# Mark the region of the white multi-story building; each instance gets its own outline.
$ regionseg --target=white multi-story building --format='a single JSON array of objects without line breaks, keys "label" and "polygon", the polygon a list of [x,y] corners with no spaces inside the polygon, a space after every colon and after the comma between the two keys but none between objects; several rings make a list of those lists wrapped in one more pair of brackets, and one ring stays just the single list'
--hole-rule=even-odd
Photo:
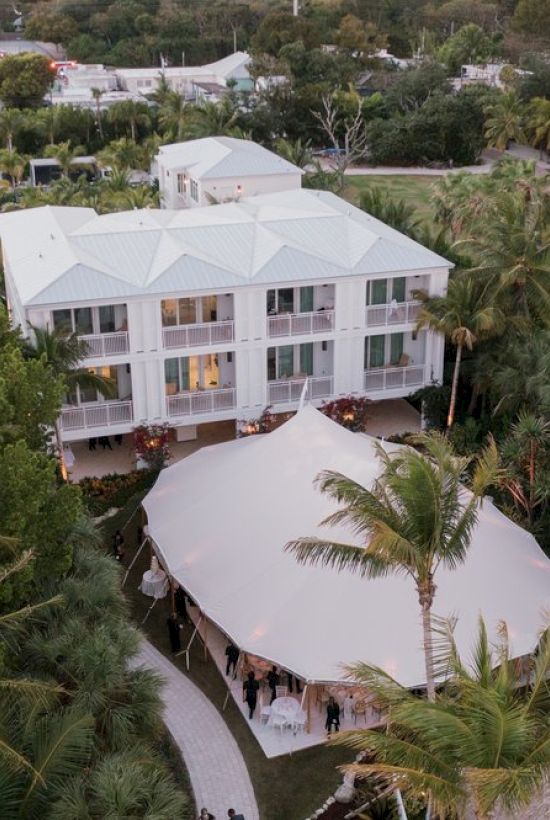
[{"label": "white multi-story building", "polygon": [[171,209],[197,207],[246,197],[297,189],[301,188],[301,178],[304,172],[299,168],[253,141],[226,137],[208,137],[195,140],[161,146],[155,160],[161,203],[164,208]]},{"label": "white multi-story building", "polygon": [[198,423],[258,417],[267,404],[279,412],[296,409],[307,378],[307,395],[314,404],[351,393],[378,399],[402,397],[442,376],[443,339],[432,332],[414,330],[418,309],[412,293],[421,288],[438,295],[446,289],[449,262],[330,193],[300,189],[216,206],[177,211],[143,210],[99,216],[90,208],[44,207],[0,215],[0,226],[8,302],[13,323],[28,333],[28,325],[71,328],[89,343],[88,367],[114,380],[118,396],[108,401],[94,391],[78,390],[68,398],[60,417],[65,441],[130,431],[138,423],[168,422],[185,438]]}]

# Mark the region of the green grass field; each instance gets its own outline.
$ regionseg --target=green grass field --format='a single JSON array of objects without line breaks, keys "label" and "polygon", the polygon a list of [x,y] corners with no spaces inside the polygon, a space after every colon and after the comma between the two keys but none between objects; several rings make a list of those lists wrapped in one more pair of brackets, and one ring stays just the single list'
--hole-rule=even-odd
[{"label": "green grass field", "polygon": [[437,181],[438,177],[405,175],[385,176],[367,175],[363,176],[354,176],[346,177],[346,184],[343,194],[346,199],[354,204],[358,204],[361,193],[369,189],[382,189],[398,200],[402,200],[416,208],[419,219],[429,224],[433,224],[433,210],[430,204],[431,187]]}]

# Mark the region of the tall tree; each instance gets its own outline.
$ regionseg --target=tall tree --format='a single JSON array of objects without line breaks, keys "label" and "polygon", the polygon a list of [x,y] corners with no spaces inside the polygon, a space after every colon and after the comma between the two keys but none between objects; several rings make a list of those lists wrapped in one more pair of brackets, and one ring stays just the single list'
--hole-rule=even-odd
[{"label": "tall tree", "polygon": [[162,102],[159,109],[158,119],[162,134],[173,140],[180,141],[185,137],[188,120],[188,106],[183,97],[177,91],[168,91],[164,93]]},{"label": "tall tree", "polygon": [[102,119],[101,102],[101,97],[104,95],[105,91],[101,89],[96,87],[92,87],[91,90],[92,95],[95,104],[96,122],[100,138],[103,144],[105,140]]},{"label": "tall tree", "polygon": [[507,149],[510,142],[514,141],[520,143],[525,141],[524,119],[525,111],[522,103],[515,91],[509,91],[502,94],[496,102],[486,107],[485,136],[488,146],[503,151]]},{"label": "tall tree", "polygon": [[125,130],[129,125],[130,137],[134,144],[137,140],[137,130],[139,126],[149,129],[151,122],[151,117],[147,105],[144,103],[131,100],[123,100],[112,105],[107,112],[107,118],[109,122],[115,125],[115,127],[122,126]]},{"label": "tall tree", "polygon": [[393,574],[406,575],[415,584],[422,616],[423,638],[427,694],[430,701],[435,699],[435,679],[431,613],[436,591],[435,575],[440,566],[452,569],[465,561],[476,522],[480,498],[493,477],[496,467],[497,455],[493,443],[473,464],[472,492],[465,496],[461,482],[471,459],[456,458],[449,444],[440,434],[423,435],[415,439],[423,448],[425,455],[407,446],[389,454],[378,444],[378,454],[383,470],[372,489],[368,489],[343,475],[332,471],[325,471],[318,476],[319,489],[342,507],[324,520],[323,525],[347,524],[362,541],[361,545],[342,544],[326,539],[306,537],[290,542],[285,548],[294,554],[299,563],[325,566],[357,573],[366,578],[374,578]]},{"label": "tall tree", "polygon": [[449,408],[447,419],[447,430],[452,427],[454,420],[461,362],[464,349],[471,351],[478,341],[501,329],[504,324],[504,317],[499,308],[490,304],[483,289],[471,275],[456,275],[449,281],[447,295],[430,297],[426,292],[419,292],[414,295],[422,301],[417,323],[417,329],[428,328],[444,335],[456,349]]},{"label": "tall tree", "polygon": [[75,168],[74,160],[80,155],[84,154],[84,149],[80,146],[72,146],[69,140],[56,144],[47,146],[45,152],[46,156],[50,157],[56,160],[59,165],[63,177],[68,178],[71,169]]},{"label": "tall tree", "polygon": [[14,192],[16,187],[22,180],[27,162],[25,157],[12,150],[4,149],[0,151],[0,171],[8,175]]}]

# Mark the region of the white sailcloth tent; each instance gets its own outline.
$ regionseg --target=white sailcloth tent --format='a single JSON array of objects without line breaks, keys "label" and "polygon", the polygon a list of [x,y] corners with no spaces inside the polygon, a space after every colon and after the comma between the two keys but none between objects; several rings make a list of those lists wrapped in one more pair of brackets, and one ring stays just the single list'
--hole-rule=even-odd
[{"label": "white sailcloth tent", "polygon": [[[272,661],[311,682],[328,683],[344,679],[343,665],[361,660],[384,668],[405,686],[412,687],[425,683],[419,607],[412,581],[398,576],[366,581],[346,572],[301,566],[283,548],[288,541],[300,536],[328,534],[319,524],[335,507],[314,485],[314,478],[324,469],[336,470],[369,487],[381,469],[370,437],[349,432],[309,406],[269,435],[250,437],[208,447],[162,471],[157,482],[143,502],[154,547],[170,575],[185,588],[207,617],[226,633],[240,649]],[[483,504],[466,563],[453,572],[438,570],[435,612],[440,616],[458,616],[456,634],[459,647],[467,658],[481,613],[494,637],[500,620],[507,621],[515,657],[533,651],[550,601],[550,563],[532,536],[503,516],[487,498]],[[342,527],[330,529],[332,539],[353,543],[354,537]]]}]

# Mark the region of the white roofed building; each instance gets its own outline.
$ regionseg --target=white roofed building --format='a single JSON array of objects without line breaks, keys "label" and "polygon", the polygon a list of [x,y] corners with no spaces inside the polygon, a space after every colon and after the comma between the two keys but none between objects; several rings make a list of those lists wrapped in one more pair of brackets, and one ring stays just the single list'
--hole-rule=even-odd
[{"label": "white roofed building", "polygon": [[249,91],[253,89],[253,83],[248,69],[251,59],[247,53],[238,51],[213,63],[200,66],[187,66],[132,68],[116,68],[116,74],[122,89],[137,94],[150,94],[158,88],[162,76],[170,88],[188,99],[196,99],[194,83],[213,83],[223,86],[233,85],[237,91]]},{"label": "white roofed building", "polygon": [[209,137],[201,139],[161,146],[155,160],[159,181],[159,188],[162,206],[171,209],[194,207],[229,201],[245,197],[297,189],[301,187],[302,170],[281,157],[252,141],[227,137]]},{"label": "white roofed building", "polygon": [[108,401],[95,392],[79,390],[68,398],[61,420],[65,441],[131,431],[136,424],[166,421],[186,437],[198,423],[258,417],[267,404],[281,412],[296,409],[307,378],[307,395],[314,404],[351,393],[376,399],[399,398],[442,378],[443,339],[430,331],[415,331],[418,308],[412,293],[419,288],[437,295],[445,290],[451,263],[329,192],[299,189],[248,198],[226,204],[185,210],[139,210],[101,215],[89,208],[43,207],[0,215],[0,229],[8,303],[13,323],[28,333],[28,325],[72,328],[89,343],[88,366],[115,380],[118,396]]}]

